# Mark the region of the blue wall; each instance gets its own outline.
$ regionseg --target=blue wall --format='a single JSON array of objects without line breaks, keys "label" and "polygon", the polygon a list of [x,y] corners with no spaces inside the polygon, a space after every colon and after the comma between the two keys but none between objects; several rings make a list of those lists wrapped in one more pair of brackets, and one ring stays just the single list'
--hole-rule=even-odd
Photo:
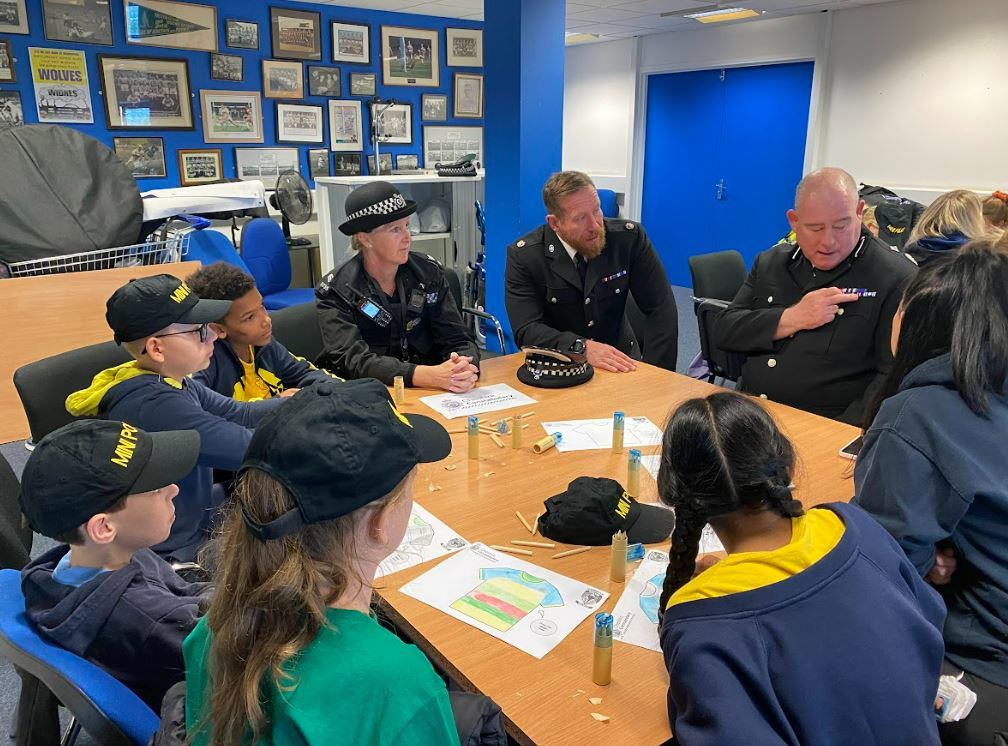
[{"label": "blue wall", "polygon": [[[244,80],[240,84],[210,78],[210,53],[125,43],[123,0],[110,0],[114,46],[58,42],[45,39],[41,0],[27,0],[30,35],[0,34],[11,43],[17,83],[0,83],[0,90],[19,89],[26,124],[37,123],[28,46],[84,50],[96,123],[88,125],[69,125],[112,147],[114,137],[163,137],[165,148],[166,178],[139,178],[140,191],[179,185],[177,149],[221,148],[225,177],[235,177],[234,147],[298,147],[302,174],[308,179],[307,150],[328,146],[328,98],[308,96],[307,65],[337,66],[341,72],[341,99],[362,100],[365,144],[363,152],[365,174],[371,149],[369,98],[350,96],[350,72],[376,72],[377,96],[412,104],[412,145],[381,145],[381,153],[418,155],[422,167],[423,132],[421,118],[421,94],[442,93],[448,96],[448,121],[429,124],[483,125],[482,119],[453,119],[453,73],[482,73],[480,68],[446,67],[446,28],[483,28],[483,23],[432,16],[384,12],[309,3],[263,2],[259,0],[219,0],[207,3],[218,8],[218,53],[243,56]],[[262,92],[262,59],[271,59],[270,6],[316,11],[321,14],[321,61],[304,61],[306,98],[302,101],[279,100],[283,103],[303,103],[324,106],[324,139],[322,144],[276,143],[276,99],[262,99],[264,143],[235,145],[204,142],[199,93],[201,89]],[[191,131],[166,130],[107,130],[106,125],[97,54],[187,59],[195,129]],[[382,86],[380,53],[381,25],[405,26],[440,31],[440,87]],[[371,65],[332,62],[331,23],[336,20],[370,24]],[[225,34],[225,19],[257,22],[259,29],[258,51],[227,48]]]}]

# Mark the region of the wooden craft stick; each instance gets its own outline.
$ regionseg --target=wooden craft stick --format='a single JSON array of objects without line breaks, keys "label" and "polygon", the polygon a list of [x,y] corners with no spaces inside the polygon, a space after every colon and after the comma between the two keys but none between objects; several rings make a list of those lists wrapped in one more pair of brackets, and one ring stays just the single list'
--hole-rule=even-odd
[{"label": "wooden craft stick", "polygon": [[505,447],[504,443],[503,443],[496,433],[491,433],[490,435],[491,439],[498,447],[503,448]]},{"label": "wooden craft stick", "polygon": [[544,513],[541,512],[536,515],[533,526],[533,535],[537,535],[539,528],[539,520]]},{"label": "wooden craft stick", "polygon": [[534,547],[547,548],[554,548],[557,546],[553,543],[522,540],[511,540],[511,544]]},{"label": "wooden craft stick", "polygon": [[516,510],[515,513],[518,518],[528,531],[532,535],[532,528],[526,518],[522,515],[520,511]]},{"label": "wooden craft stick", "polygon": [[514,547],[510,547],[497,545],[489,545],[490,548],[499,551],[513,554],[522,555],[533,556],[533,552],[530,550],[522,549]]},{"label": "wooden craft stick", "polygon": [[593,548],[590,546],[585,546],[563,551],[552,555],[553,559],[561,558],[585,552],[586,552]]}]

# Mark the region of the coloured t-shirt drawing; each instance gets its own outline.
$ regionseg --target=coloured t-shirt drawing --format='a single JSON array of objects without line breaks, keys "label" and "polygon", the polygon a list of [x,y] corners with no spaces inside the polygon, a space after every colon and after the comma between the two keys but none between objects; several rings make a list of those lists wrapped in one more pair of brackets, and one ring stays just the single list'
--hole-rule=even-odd
[{"label": "coloured t-shirt drawing", "polygon": [[652,623],[657,624],[659,620],[659,611],[660,593],[664,583],[665,577],[665,573],[655,575],[649,579],[639,597],[639,604],[642,611]]},{"label": "coloured t-shirt drawing", "polygon": [[563,599],[556,587],[542,579],[512,568],[482,568],[479,576],[484,582],[450,605],[453,609],[502,632],[506,632],[539,606],[546,608],[563,606]]}]

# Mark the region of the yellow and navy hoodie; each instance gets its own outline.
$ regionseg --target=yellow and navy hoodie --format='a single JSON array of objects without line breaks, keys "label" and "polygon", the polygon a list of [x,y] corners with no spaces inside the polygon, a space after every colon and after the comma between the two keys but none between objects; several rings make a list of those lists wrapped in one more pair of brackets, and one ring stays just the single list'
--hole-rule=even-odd
[{"label": "yellow and navy hoodie", "polygon": [[263,416],[284,402],[282,398],[251,402],[238,402],[217,393],[191,378],[177,381],[140,368],[136,360],[99,372],[88,388],[72,393],[66,400],[67,411],[72,415],[127,421],[149,432],[192,429],[199,432],[201,441],[199,458],[193,470],[178,483],[179,493],[175,500],[176,517],[168,540],[153,548],[160,555],[183,561],[191,560],[208,537],[224,493],[213,491],[213,469],[238,470],[256,425]]},{"label": "yellow and navy hoodie", "polygon": [[295,356],[275,339],[265,346],[251,348],[251,362],[247,364],[240,360],[229,342],[219,338],[215,343],[213,356],[207,368],[194,374],[193,378],[219,394],[231,397],[238,401],[251,401],[278,396],[286,389],[304,387],[320,381],[343,380],[323,369],[319,369],[303,358]]}]

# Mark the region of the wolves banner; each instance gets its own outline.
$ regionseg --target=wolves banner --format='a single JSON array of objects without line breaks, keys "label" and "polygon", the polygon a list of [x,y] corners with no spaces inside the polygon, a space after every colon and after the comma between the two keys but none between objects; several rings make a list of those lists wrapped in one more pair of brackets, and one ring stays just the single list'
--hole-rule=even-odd
[{"label": "wolves banner", "polygon": [[36,106],[40,123],[94,123],[84,52],[73,50],[29,47],[29,51]]}]

